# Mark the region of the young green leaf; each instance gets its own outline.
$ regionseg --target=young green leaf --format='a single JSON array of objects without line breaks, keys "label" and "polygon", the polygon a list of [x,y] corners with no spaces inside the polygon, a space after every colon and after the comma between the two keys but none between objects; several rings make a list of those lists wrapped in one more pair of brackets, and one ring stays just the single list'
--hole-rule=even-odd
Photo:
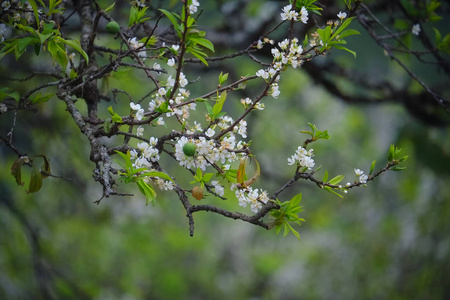
[{"label": "young green leaf", "polygon": [[40,190],[42,186],[42,177],[39,168],[33,164],[30,181],[29,186],[27,193],[34,193]]},{"label": "young green leaf", "polygon": [[322,179],[323,182],[327,182],[328,178],[329,174],[328,176],[328,171],[325,171],[324,175]]},{"label": "young green leaf", "polygon": [[369,176],[373,173],[375,166],[376,160],[375,160],[373,161],[372,161],[370,169]]},{"label": "young green leaf", "polygon": [[344,178],[346,176],[342,175],[337,175],[328,182],[331,185],[336,185],[341,182]]},{"label": "young green leaf", "polygon": [[23,165],[27,160],[28,162],[28,157],[21,157],[17,159],[16,159],[13,164],[11,168],[11,173],[15,179],[17,184],[19,185],[23,185],[24,183],[22,182],[21,169]]},{"label": "young green leaf", "polygon": [[154,189],[150,186],[143,180],[140,180],[136,182],[137,185],[142,194],[145,195],[146,199],[146,205],[147,205],[151,202],[154,207],[155,203],[156,193]]}]

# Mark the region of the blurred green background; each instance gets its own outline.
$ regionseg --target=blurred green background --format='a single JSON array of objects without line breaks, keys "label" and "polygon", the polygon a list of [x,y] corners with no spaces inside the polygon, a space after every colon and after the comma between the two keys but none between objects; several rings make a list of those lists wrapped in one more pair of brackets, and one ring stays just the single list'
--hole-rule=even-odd
[{"label": "blurred green background", "polygon": [[[28,195],[15,182],[9,168],[17,157],[7,147],[0,147],[0,178],[0,299],[450,299],[450,133],[448,129],[426,126],[412,117],[399,105],[350,106],[332,97],[300,70],[289,70],[282,75],[279,99],[266,99],[264,111],[256,112],[247,120],[253,153],[260,163],[262,176],[255,185],[272,193],[290,178],[294,171],[286,162],[305,138],[299,131],[308,129],[307,122],[314,123],[321,130],[328,129],[331,139],[313,144],[316,166],[321,165],[332,175],[345,174],[345,182],[354,180],[354,167],[369,172],[371,160],[377,160],[377,170],[385,164],[390,144],[397,144],[409,158],[405,172],[388,172],[364,188],[351,190],[343,199],[333,196],[310,182],[300,182],[292,189],[279,195],[286,200],[299,192],[303,193],[304,225],[298,229],[301,236],[300,242],[292,235],[285,237],[252,225],[207,213],[195,214],[195,235],[190,237],[185,212],[174,193],[159,192],[156,206],[145,206],[145,199],[131,187],[122,186],[123,191],[134,192],[136,196],[104,198],[99,206],[92,203],[101,196],[101,187],[92,180],[93,163],[86,159],[89,155],[86,142],[60,102],[55,100],[38,106],[39,115],[29,112],[19,113],[14,133],[15,147],[29,154],[44,154],[50,158],[53,173],[73,180],[48,178],[39,193]],[[336,53],[324,58],[368,70],[368,75],[399,81],[408,79],[369,41],[360,44],[355,39],[348,47],[358,52],[357,59],[346,53]],[[110,86],[133,91],[136,98],[146,93],[140,88],[147,83],[138,74],[127,74],[127,79],[116,74],[109,81]],[[198,75],[205,88],[192,86],[193,95],[215,87],[221,66],[213,65],[210,72],[191,75],[191,81]],[[244,58],[238,58],[225,66],[239,75],[255,74],[259,65]],[[239,114],[240,94],[230,94],[226,109],[235,117]],[[241,208],[232,197],[220,205],[232,211],[250,213],[250,208]],[[13,113],[1,115],[0,126],[6,133],[12,124]],[[176,171],[179,179],[190,175],[172,163],[165,168]],[[246,90],[250,97],[258,93],[256,84]],[[220,201],[211,197],[203,200],[207,204],[216,204]],[[212,11],[205,10],[203,18],[214,19]],[[104,103],[100,109],[106,114],[109,103]],[[125,114],[127,103],[120,104]],[[7,70],[2,66],[0,70],[4,75]]]}]

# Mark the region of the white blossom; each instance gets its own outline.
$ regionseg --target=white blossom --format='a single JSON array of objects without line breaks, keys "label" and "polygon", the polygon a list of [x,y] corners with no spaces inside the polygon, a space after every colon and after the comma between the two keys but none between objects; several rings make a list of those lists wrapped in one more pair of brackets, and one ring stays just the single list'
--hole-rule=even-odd
[{"label": "white blossom", "polygon": [[[139,42],[136,37],[134,37],[129,39],[128,40],[128,41],[132,50],[135,50],[144,46],[144,43]],[[145,50],[142,50],[137,53],[138,57],[144,58],[144,60],[147,56],[147,54]]]},{"label": "white blossom", "polygon": [[157,142],[158,142],[158,138],[152,137],[151,137],[149,141],[150,145],[152,146],[156,146]]},{"label": "white blossom", "polygon": [[266,71],[262,69],[261,69],[256,72],[256,76],[261,77],[266,80],[269,78],[269,73]]},{"label": "white blossom", "polygon": [[7,111],[7,107],[4,103],[0,103],[0,113],[5,113]]},{"label": "white blossom", "polygon": [[164,125],[165,123],[163,117],[161,117],[156,120],[156,125]]},{"label": "white blossom", "polygon": [[418,36],[421,30],[420,24],[416,24],[414,25],[413,26],[411,31],[414,35]]},{"label": "white blossom", "polygon": [[172,78],[172,75],[170,75],[167,80],[166,87],[170,88],[174,86],[175,84],[175,79]]},{"label": "white blossom", "polygon": [[141,108],[140,104],[135,104],[134,102],[130,102],[130,108],[133,110],[137,110],[141,109]]},{"label": "white blossom", "polygon": [[198,5],[199,7],[200,5],[198,0],[192,0],[191,6],[190,4],[189,7],[189,13],[192,14],[196,13],[198,9]]},{"label": "white blossom", "polygon": [[136,135],[138,136],[142,136],[144,132],[144,128],[141,126],[139,126],[136,131]]},{"label": "white blossom", "polygon": [[175,63],[175,59],[173,58],[169,58],[167,63],[170,67],[174,67]]},{"label": "white blossom", "polygon": [[188,81],[183,73],[181,71],[179,79],[179,83],[181,87],[185,87],[188,83]]},{"label": "white blossom", "polygon": [[279,87],[277,83],[275,83],[271,85],[272,89],[271,88],[271,93],[272,97],[277,98],[278,98],[278,97],[280,94]]},{"label": "white blossom", "polygon": [[155,62],[153,65],[153,69],[158,73],[156,74],[161,74],[161,69],[162,71],[161,65]]},{"label": "white blossom", "polygon": [[306,24],[308,20],[308,12],[304,6],[303,6],[300,12],[300,18],[303,23]]},{"label": "white blossom", "polygon": [[305,167],[309,170],[310,170],[314,167],[315,163],[312,157],[314,157],[313,150],[314,149],[307,150],[301,146],[299,146],[296,151],[294,155],[287,159],[288,161],[288,165],[292,165],[296,164],[301,167]]},{"label": "white blossom", "polygon": [[135,118],[137,120],[142,120],[144,116],[144,109],[138,109],[136,113]]},{"label": "white blossom", "polygon": [[362,170],[358,169],[355,168],[354,171],[357,176],[361,176],[364,172]]},{"label": "white blossom", "polygon": [[205,132],[206,136],[210,137],[211,138],[214,136],[215,132],[212,128],[207,128],[209,129]]},{"label": "white blossom", "polygon": [[281,20],[297,20],[298,14],[295,10],[292,10],[292,5],[290,4],[286,6],[282,9],[281,18]]},{"label": "white blossom", "polygon": [[364,174],[363,174],[359,177],[359,181],[362,183],[366,183],[368,178],[368,176]]},{"label": "white blossom", "polygon": [[257,46],[256,45],[257,49],[262,49],[263,47],[263,43],[260,39],[259,41],[258,39]]},{"label": "white blossom", "polygon": [[238,134],[239,134],[244,138],[248,137],[247,136],[246,134],[247,132],[247,122],[245,120],[241,120],[238,124]]},{"label": "white blossom", "polygon": [[3,1],[2,5],[1,5],[4,11],[8,11],[11,6],[11,5],[10,1]]},{"label": "white blossom", "polygon": [[347,17],[347,13],[340,11],[337,15],[338,18],[342,20],[346,18]]}]

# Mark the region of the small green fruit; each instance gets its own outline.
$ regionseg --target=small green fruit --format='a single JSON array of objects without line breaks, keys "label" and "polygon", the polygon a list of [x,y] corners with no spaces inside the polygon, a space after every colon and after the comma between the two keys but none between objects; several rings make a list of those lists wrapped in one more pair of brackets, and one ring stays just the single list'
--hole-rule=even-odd
[{"label": "small green fruit", "polygon": [[189,142],[183,146],[183,152],[186,156],[190,156],[190,157],[194,156],[196,151],[196,147],[193,143]]},{"label": "small green fruit", "polygon": [[112,21],[114,22],[111,22],[107,23],[106,27],[106,31],[109,33],[114,34],[118,33],[120,29],[120,25],[116,22]]}]

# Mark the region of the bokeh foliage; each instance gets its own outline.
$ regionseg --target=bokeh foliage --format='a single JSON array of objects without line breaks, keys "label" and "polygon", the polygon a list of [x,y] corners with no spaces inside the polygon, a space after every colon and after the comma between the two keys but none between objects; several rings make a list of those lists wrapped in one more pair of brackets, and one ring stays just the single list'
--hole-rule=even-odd
[{"label": "bokeh foliage", "polygon": [[[250,135],[262,136],[251,145],[263,166],[259,185],[274,188],[293,175],[279,166],[286,165],[286,159],[305,138],[299,131],[308,129],[307,121],[329,131],[331,139],[315,144],[316,161],[327,166],[327,170],[347,170],[347,178],[353,176],[353,168],[358,167],[368,172],[371,160],[384,161],[389,145],[395,143],[410,155],[405,172],[385,175],[363,190],[351,190],[343,200],[316,188],[312,183],[304,182],[294,191],[303,193],[306,221],[299,230],[302,237],[301,243],[293,236],[283,238],[260,228],[205,213],[196,216],[196,235],[189,237],[182,209],[170,193],[159,193],[156,206],[146,206],[143,197],[113,197],[97,206],[91,203],[101,196],[101,191],[91,178],[91,163],[81,158],[89,155],[86,145],[61,103],[51,101],[39,107],[43,119],[33,120],[33,112],[19,114],[15,130],[16,146],[31,153],[43,153],[51,159],[52,172],[73,180],[49,178],[38,194],[26,194],[23,189],[18,189],[9,171],[15,156],[5,148],[1,147],[0,176],[0,224],[0,299],[225,299],[444,299],[450,296],[446,279],[450,277],[450,186],[450,132],[446,129],[429,127],[414,119],[399,105],[350,106],[332,98],[301,71],[295,70],[285,75],[280,88],[283,92],[279,99],[266,104],[266,110],[248,119]],[[374,50],[371,44],[354,42],[351,46],[358,54],[357,59],[332,53],[330,59],[368,69],[382,61],[382,55],[371,62],[363,55]],[[141,78],[115,73],[107,84],[135,92],[135,97],[140,97]],[[238,74],[253,74],[259,66],[238,60],[232,67]],[[405,80],[394,65],[386,64],[395,80]],[[241,209],[235,201],[229,200],[222,204],[231,211]],[[1,115],[0,127],[10,126],[11,115]],[[385,70],[377,70],[374,75],[386,74]],[[1,75],[9,71],[0,65]],[[265,113],[273,120],[268,125]],[[205,13],[211,19],[212,10]],[[81,110],[84,103],[77,103]],[[107,103],[103,111],[107,114]]]}]

